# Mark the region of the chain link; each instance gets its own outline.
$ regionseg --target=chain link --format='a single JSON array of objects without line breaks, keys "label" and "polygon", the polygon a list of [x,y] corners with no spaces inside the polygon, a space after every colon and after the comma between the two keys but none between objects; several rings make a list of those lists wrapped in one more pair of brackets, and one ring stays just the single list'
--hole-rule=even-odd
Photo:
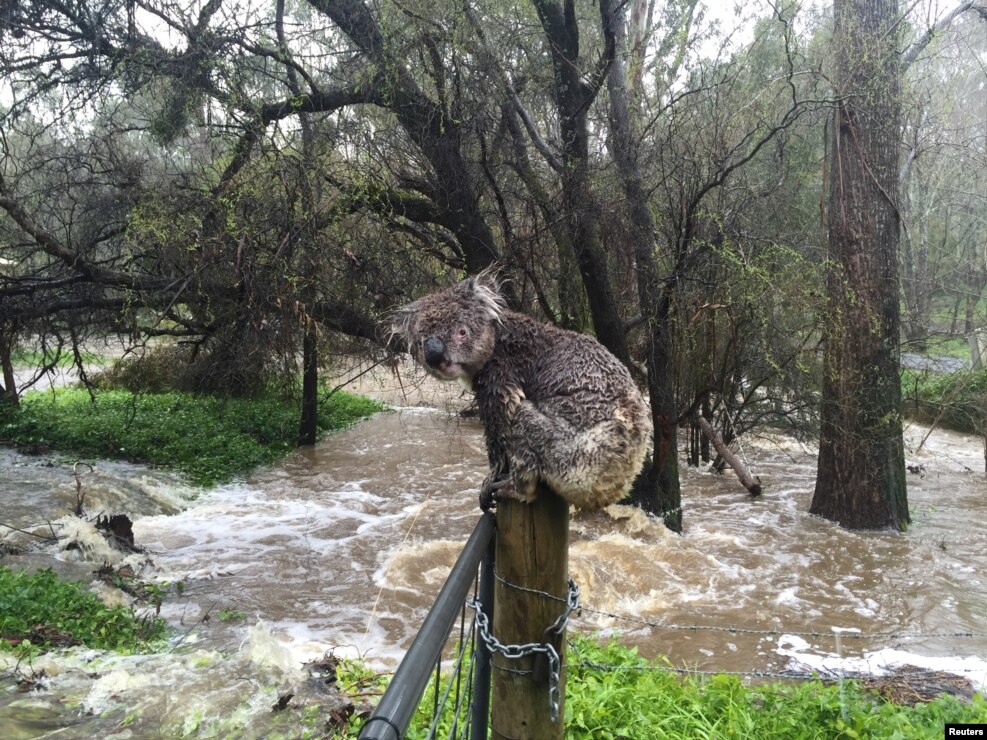
[{"label": "chain link", "polygon": [[[488,617],[482,610],[482,603],[477,599],[472,597],[466,604],[475,611],[478,635],[491,653],[498,653],[511,661],[530,656],[544,655],[548,662],[549,706],[551,723],[558,723],[561,701],[561,660],[558,650],[549,642],[504,645],[491,631]],[[572,612],[579,608],[579,588],[572,578],[569,578],[565,609],[545,632],[561,636]],[[517,589],[540,594],[544,592],[517,586]],[[563,600],[552,596],[556,600]]]}]

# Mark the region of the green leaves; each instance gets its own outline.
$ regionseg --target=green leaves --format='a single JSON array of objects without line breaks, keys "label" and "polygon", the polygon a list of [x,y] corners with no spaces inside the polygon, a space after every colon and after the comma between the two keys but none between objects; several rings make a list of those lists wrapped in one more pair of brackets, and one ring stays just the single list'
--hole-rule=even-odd
[{"label": "green leaves", "polygon": [[165,621],[155,618],[139,618],[130,608],[106,606],[80,583],[62,581],[49,569],[31,573],[0,568],[0,647],[16,647],[20,652],[29,653],[36,649],[80,643],[95,648],[125,651],[140,651],[149,649],[151,643],[161,640],[166,632]]},{"label": "green leaves", "polygon": [[816,681],[746,685],[735,675],[683,676],[664,670],[660,662],[648,663],[633,650],[614,643],[600,644],[588,638],[578,637],[571,640],[568,659],[569,673],[566,701],[567,738],[641,740],[647,738],[689,739],[698,738],[775,738],[787,740],[826,738],[941,738],[945,722],[987,722],[987,703],[979,696],[969,705],[947,695],[932,702],[911,707],[889,704],[850,681],[845,682],[842,693],[838,685]]}]

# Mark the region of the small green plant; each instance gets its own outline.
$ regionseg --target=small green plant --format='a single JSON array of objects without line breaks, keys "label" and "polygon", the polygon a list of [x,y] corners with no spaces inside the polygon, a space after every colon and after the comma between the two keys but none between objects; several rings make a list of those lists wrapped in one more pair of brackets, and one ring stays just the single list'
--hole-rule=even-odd
[{"label": "small green plant", "polygon": [[132,652],[148,650],[165,636],[166,626],[162,619],[138,617],[131,608],[106,606],[80,583],[62,581],[49,569],[30,573],[0,567],[0,647],[28,654],[59,646],[82,644],[95,648]]},{"label": "small green plant", "polygon": [[238,622],[246,620],[246,615],[244,612],[234,609],[222,609],[218,615],[218,619],[222,622]]},{"label": "small green plant", "polygon": [[911,370],[903,370],[901,379],[904,414],[924,422],[934,422],[943,427],[966,433],[983,434],[985,426],[985,399],[987,395],[987,370],[963,370],[947,373]]}]

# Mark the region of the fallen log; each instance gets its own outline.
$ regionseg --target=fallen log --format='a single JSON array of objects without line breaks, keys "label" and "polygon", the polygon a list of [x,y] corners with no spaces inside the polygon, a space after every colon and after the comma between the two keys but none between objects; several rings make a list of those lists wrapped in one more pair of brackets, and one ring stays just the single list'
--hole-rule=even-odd
[{"label": "fallen log", "polygon": [[696,413],[695,418],[703,433],[713,445],[719,455],[736,473],[741,483],[749,492],[751,496],[759,496],[762,492],[762,488],[760,478],[752,475],[744,464],[727,446],[720,435],[705,418]]}]

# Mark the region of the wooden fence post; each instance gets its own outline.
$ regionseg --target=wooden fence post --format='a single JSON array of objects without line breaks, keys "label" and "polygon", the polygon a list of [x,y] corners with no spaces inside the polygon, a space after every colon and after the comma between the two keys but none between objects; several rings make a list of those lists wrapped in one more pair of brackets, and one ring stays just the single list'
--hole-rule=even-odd
[{"label": "wooden fence post", "polygon": [[[569,505],[544,485],[540,485],[537,498],[532,505],[509,499],[497,503],[496,568],[498,576],[495,587],[493,634],[504,645],[543,643],[546,639],[545,632],[565,610],[568,591],[568,541]],[[535,681],[530,672],[534,670],[535,659],[531,656],[513,660],[495,653],[492,657],[492,737],[496,739],[527,740],[560,740],[564,735],[565,669],[560,677],[559,715],[556,722],[551,722],[548,683]],[[554,642],[563,666],[565,661],[565,630]],[[551,594],[553,599],[536,592]]]}]

